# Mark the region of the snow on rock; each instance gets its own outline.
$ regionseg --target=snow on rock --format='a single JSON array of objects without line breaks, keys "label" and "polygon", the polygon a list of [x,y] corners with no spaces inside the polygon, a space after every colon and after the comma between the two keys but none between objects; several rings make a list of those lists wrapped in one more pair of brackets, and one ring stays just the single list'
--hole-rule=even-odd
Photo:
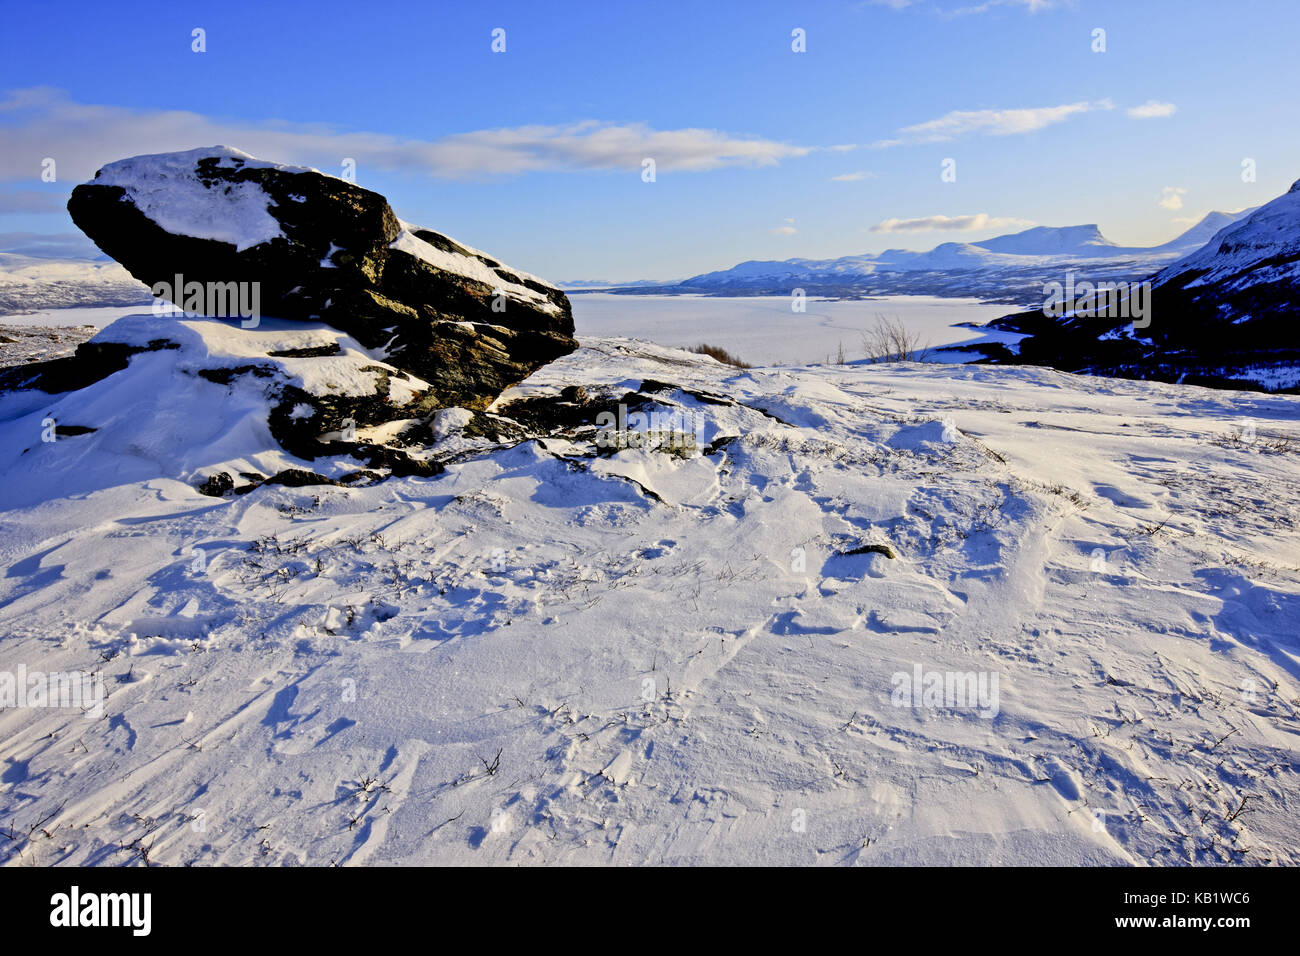
[{"label": "snow on rock", "polygon": [[415,257],[441,271],[460,276],[491,287],[494,295],[499,293],[534,303],[539,309],[557,315],[561,309],[539,286],[544,286],[544,281],[526,273],[509,271],[495,264],[483,253],[443,236],[444,242],[436,244],[436,234],[402,221],[402,230],[389,247]]},{"label": "snow on rock", "polygon": [[312,169],[263,162],[232,147],[219,146],[172,153],[140,155],[104,165],[93,180],[96,185],[122,188],[126,196],[145,216],[169,233],[233,244],[238,252],[285,235],[269,207],[274,200],[254,181],[235,182],[217,190],[199,174],[199,160],[215,160],[212,169],[262,168],[295,173],[320,173]]},{"label": "snow on rock", "polygon": [[[21,391],[0,397],[0,620],[9,666],[102,674],[103,720],[66,707],[0,709],[0,749],[21,772],[0,782],[0,815],[21,835],[40,819],[58,831],[0,843],[4,863],[131,865],[143,839],[158,864],[560,863],[1003,864],[1300,863],[1296,748],[1300,599],[1300,460],[1293,449],[1300,399],[1076,376],[1039,368],[899,365],[732,369],[688,353],[625,339],[594,339],[503,394],[488,410],[439,415],[443,471],[348,486],[260,486],[242,495],[203,497],[179,477],[179,465],[243,456],[263,472],[287,463],[273,450],[255,374],[221,385],[184,374],[202,350],[223,364],[255,360],[204,323],[185,321],[174,348],[132,354],[129,369],[62,398]],[[632,415],[691,423],[698,441],[648,443],[651,429]],[[622,408],[635,441],[598,445],[597,414]],[[99,430],[43,444],[44,415]],[[128,324],[110,336],[143,342],[151,332]],[[263,345],[291,345],[272,327]],[[340,336],[343,367],[357,347]]]}]

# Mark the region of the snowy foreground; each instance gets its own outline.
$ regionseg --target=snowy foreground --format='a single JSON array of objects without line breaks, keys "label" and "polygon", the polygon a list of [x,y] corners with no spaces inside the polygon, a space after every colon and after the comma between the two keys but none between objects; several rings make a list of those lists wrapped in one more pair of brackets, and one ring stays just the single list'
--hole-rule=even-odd
[{"label": "snowy foreground", "polygon": [[[224,463],[276,468],[254,382],[184,379],[189,395],[175,399],[185,350],[140,354],[129,369],[73,396],[1,398],[0,669],[102,674],[103,712],[5,705],[0,717],[0,859],[12,865],[500,863],[726,864],[1252,864],[1300,862],[1300,636],[1300,442],[1300,399],[1071,376],[1044,369],[915,365],[732,369],[695,355],[625,339],[589,339],[494,405],[576,384],[615,395],[659,381],[661,407],[696,425],[694,453],[633,449],[595,457],[589,435],[485,449],[457,433],[455,413],[438,419],[447,473],[359,487],[267,487],[226,499],[201,496],[193,485]],[[41,443],[45,415],[99,431]]]}]

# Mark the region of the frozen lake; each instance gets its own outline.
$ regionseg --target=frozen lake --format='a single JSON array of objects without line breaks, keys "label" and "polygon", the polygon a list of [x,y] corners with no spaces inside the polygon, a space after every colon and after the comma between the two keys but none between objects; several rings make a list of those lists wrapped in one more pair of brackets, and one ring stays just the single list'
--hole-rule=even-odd
[{"label": "frozen lake", "polygon": [[141,305],[131,306],[103,306],[48,309],[0,316],[0,324],[24,326],[59,327],[92,326],[96,328],[102,328],[127,315],[151,312],[151,305],[146,303]]},{"label": "frozen lake", "polygon": [[[1015,342],[1022,336],[1005,333],[988,333],[953,326],[965,322],[981,324],[1016,311],[1012,306],[982,303],[978,300],[915,296],[892,296],[853,301],[824,301],[808,298],[805,313],[792,312],[790,297],[729,297],[592,294],[571,295],[577,336],[614,336],[647,339],[665,346],[689,347],[703,343],[720,346],[752,364],[812,364],[834,359],[842,343],[848,361],[865,358],[861,333],[873,327],[878,316],[900,320],[932,348],[985,341]],[[943,361],[944,355],[930,357]]]}]

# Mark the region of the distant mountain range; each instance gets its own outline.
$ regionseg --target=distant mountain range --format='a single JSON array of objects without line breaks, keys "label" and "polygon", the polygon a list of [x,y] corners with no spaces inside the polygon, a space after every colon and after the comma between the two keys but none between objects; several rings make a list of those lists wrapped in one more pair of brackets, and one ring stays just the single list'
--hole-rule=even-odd
[{"label": "distant mountain range", "polygon": [[[998,319],[988,327],[1029,335],[1016,348],[996,350],[992,362],[1040,364],[1077,372],[1273,390],[1300,391],[1300,185],[1298,181],[1287,193],[1262,206],[1231,217],[1204,244],[1149,275],[1150,289],[1136,300],[1119,297],[1116,310],[1101,309],[1096,298],[1083,297],[1060,315],[1046,315],[1041,308]],[[1135,324],[1129,304],[1140,306],[1143,317]],[[1208,219],[1186,235],[1217,222]]]},{"label": "distant mountain range", "polygon": [[644,294],[651,286],[655,294],[764,295],[789,295],[794,288],[802,288],[807,295],[846,298],[895,294],[925,294],[941,296],[969,296],[1021,306],[1041,301],[1043,283],[1059,279],[1072,266],[1086,271],[1091,281],[1126,281],[1140,278],[1200,248],[1218,231],[1255,211],[1250,209],[1235,213],[1213,212],[1179,236],[1156,247],[1123,247],[1105,238],[1096,224],[1061,227],[1038,227],[973,243],[947,242],[926,251],[890,249],[878,254],[860,254],[831,259],[748,260],[725,270],[705,273],[670,283],[564,283],[567,289]]}]

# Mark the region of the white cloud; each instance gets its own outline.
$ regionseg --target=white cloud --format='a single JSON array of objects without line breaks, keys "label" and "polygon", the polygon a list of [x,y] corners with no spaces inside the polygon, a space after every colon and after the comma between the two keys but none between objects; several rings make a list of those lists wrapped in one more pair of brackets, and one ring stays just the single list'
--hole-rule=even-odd
[{"label": "white cloud", "polygon": [[1183,208],[1183,198],[1188,192],[1187,188],[1173,187],[1164,187],[1162,191],[1161,197],[1158,201],[1158,205],[1169,210],[1179,210]]},{"label": "white cloud", "polygon": [[188,111],[140,110],[75,102],[62,92],[44,87],[13,91],[0,101],[0,130],[7,144],[0,154],[0,181],[38,180],[42,157],[55,158],[60,182],[88,180],[102,164],[139,153],[179,150],[221,143],[234,146],[265,159],[316,166],[333,173],[345,157],[356,160],[364,182],[364,169],[424,173],[446,179],[515,175],[535,171],[614,170],[639,171],[643,158],[654,158],[658,171],[698,172],[736,166],[765,166],[813,152],[813,148],[699,128],[659,130],[642,123],[619,124],[588,120],[559,125],[533,125],[456,133],[430,140],[406,139],[375,132],[343,132],[327,125],[223,120]]},{"label": "white cloud", "polygon": [[1177,110],[1177,105],[1170,103],[1157,101],[1153,99],[1142,105],[1130,108],[1126,112],[1130,118],[1139,119],[1165,118],[1173,115]]},{"label": "white cloud", "polygon": [[877,178],[877,173],[866,171],[857,171],[831,177],[831,181],[836,182],[853,182]]},{"label": "white cloud", "polygon": [[887,219],[869,228],[871,232],[888,233],[930,231],[974,231],[992,228],[1018,227],[1025,228],[1034,225],[1033,221],[1001,217],[992,217],[987,214],[982,214],[951,217],[940,215],[909,219]]},{"label": "white cloud", "polygon": [[787,218],[783,221],[787,224],[770,230],[771,234],[776,235],[793,235],[797,233],[797,229],[792,224],[796,221],[792,218]]},{"label": "white cloud", "polygon": [[1069,119],[1074,116],[1097,110],[1109,110],[1115,108],[1112,101],[1104,99],[1093,102],[1086,101],[1049,107],[996,110],[952,111],[936,119],[902,128],[898,138],[879,141],[873,145],[878,148],[909,144],[946,142],[969,134],[992,135],[1014,135],[1032,132]]},{"label": "white cloud", "polygon": [[948,18],[985,13],[994,8],[1006,6],[1018,6],[1026,8],[1030,13],[1036,13],[1058,7],[1062,5],[1058,0],[986,0],[986,2],[972,6],[957,8],[943,14]]}]

